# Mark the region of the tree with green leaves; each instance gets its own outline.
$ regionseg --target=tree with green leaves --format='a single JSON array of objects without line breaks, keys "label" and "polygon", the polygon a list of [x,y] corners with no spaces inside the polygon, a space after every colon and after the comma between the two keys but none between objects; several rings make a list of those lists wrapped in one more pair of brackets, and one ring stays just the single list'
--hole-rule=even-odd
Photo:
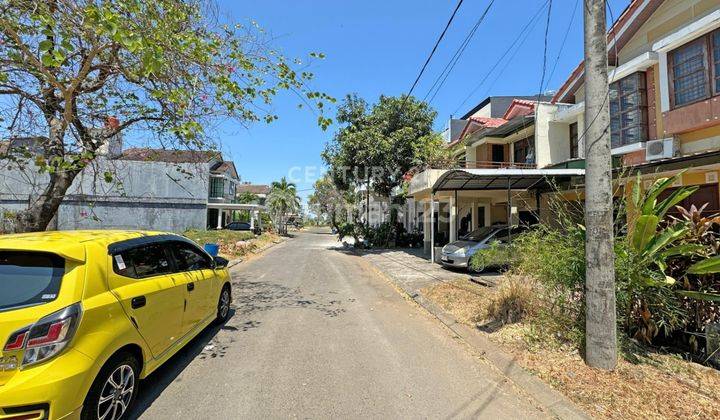
[{"label": "tree with green leaves", "polygon": [[437,150],[443,147],[442,139],[438,135],[433,133],[432,126],[437,114],[428,104],[413,97],[403,96],[397,97],[381,96],[378,102],[371,107],[362,99],[355,95],[348,95],[339,108],[336,119],[340,127],[323,152],[323,158],[330,167],[334,182],[340,189],[347,190],[369,182],[375,192],[388,198],[393,189],[403,183],[403,175],[412,168],[427,163],[430,157],[437,155]]},{"label": "tree with green leaves", "polygon": [[287,181],[284,176],[280,181],[276,181],[271,184],[271,190],[266,200],[267,205],[275,216],[276,223],[278,227],[278,233],[287,234],[286,217],[291,213],[299,212],[301,208],[301,204],[300,199],[297,193],[296,185]]},{"label": "tree with green leaves", "polygon": [[354,198],[354,193],[340,190],[335,184],[331,176],[326,173],[323,177],[317,180],[314,185],[314,191],[308,198],[308,204],[311,210],[318,216],[325,217],[334,229],[339,232],[341,223],[348,222],[348,215],[353,208]]},{"label": "tree with green leaves", "polygon": [[[47,184],[16,217],[16,231],[45,230],[76,176],[94,161],[104,143],[113,136],[131,130],[161,146],[171,148],[210,149],[214,144],[206,129],[220,119],[231,119],[243,124],[278,119],[267,107],[280,91],[288,90],[299,96],[303,103],[319,109],[333,98],[306,88],[312,73],[293,69],[300,63],[288,60],[269,46],[260,28],[218,23],[214,3],[202,0],[121,0],[100,2],[91,0],[0,0],[0,116],[3,126],[1,137],[30,139],[40,155],[24,150],[9,150],[3,158],[28,160],[47,176]],[[317,122],[325,129],[331,121],[320,114]],[[112,173],[104,173],[106,180],[112,180]]]},{"label": "tree with green leaves", "polygon": [[254,204],[258,202],[260,197],[256,194],[249,191],[245,191],[237,195],[237,202],[243,204]]}]

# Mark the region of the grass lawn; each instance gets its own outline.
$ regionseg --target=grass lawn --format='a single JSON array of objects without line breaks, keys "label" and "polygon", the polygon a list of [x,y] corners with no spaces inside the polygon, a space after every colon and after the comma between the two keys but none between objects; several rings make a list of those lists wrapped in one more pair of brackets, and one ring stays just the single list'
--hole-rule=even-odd
[{"label": "grass lawn", "polygon": [[[571,399],[593,417],[604,418],[720,418],[720,371],[685,360],[678,355],[664,353],[659,349],[652,350],[626,343],[616,369],[611,373],[587,367],[576,346],[560,342],[551,334],[542,333],[538,321],[531,318],[520,322],[479,332],[500,345],[515,357],[519,364]],[[472,326],[487,324],[488,304],[498,289],[478,285],[463,279],[439,285],[423,290],[423,294],[454,315],[459,321]]]},{"label": "grass lawn", "polygon": [[225,258],[232,259],[243,257],[261,248],[269,243],[279,241],[280,237],[276,234],[264,232],[258,237],[251,232],[245,231],[217,230],[188,230],[182,234],[202,246],[207,243],[214,243],[220,245],[220,250],[219,254]]}]

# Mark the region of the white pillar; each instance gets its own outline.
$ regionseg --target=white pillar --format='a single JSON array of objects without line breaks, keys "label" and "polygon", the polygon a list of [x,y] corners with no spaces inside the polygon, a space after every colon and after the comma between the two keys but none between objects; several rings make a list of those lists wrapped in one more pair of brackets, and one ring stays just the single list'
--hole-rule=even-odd
[{"label": "white pillar", "polygon": [[254,230],[255,224],[256,211],[252,210],[253,211],[249,211],[250,219],[250,226],[251,230]]},{"label": "white pillar", "polygon": [[456,190],[453,197],[452,195],[450,199],[449,214],[449,242],[453,242],[457,240],[457,230],[458,225],[457,220],[458,203],[457,194]]},{"label": "white pillar", "polygon": [[218,209],[217,227],[217,229],[222,229],[222,213],[223,215],[222,209]]},{"label": "white pillar", "polygon": [[434,230],[434,208],[435,198],[434,193],[431,193],[430,210],[430,240],[431,262],[433,263],[435,262],[434,239],[435,235]]}]

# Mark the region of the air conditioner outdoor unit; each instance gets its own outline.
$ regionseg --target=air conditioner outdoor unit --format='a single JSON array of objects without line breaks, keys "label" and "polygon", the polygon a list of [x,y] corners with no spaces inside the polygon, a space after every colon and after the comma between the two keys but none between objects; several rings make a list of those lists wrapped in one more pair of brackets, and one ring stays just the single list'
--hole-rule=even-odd
[{"label": "air conditioner outdoor unit", "polygon": [[651,140],[646,142],[646,160],[649,161],[666,158],[670,158],[674,156],[678,150],[675,139],[673,138],[664,138],[666,139]]}]

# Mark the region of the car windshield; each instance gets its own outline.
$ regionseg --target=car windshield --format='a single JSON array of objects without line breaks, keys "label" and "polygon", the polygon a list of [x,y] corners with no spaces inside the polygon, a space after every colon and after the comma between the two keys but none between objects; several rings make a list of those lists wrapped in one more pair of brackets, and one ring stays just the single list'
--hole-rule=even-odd
[{"label": "car windshield", "polygon": [[56,255],[44,253],[9,251],[0,251],[0,311],[16,307],[35,305],[48,302],[56,299],[64,272],[64,260]]},{"label": "car windshield", "polygon": [[460,238],[463,240],[480,242],[495,231],[497,230],[497,227],[482,227],[477,229],[476,229]]}]

